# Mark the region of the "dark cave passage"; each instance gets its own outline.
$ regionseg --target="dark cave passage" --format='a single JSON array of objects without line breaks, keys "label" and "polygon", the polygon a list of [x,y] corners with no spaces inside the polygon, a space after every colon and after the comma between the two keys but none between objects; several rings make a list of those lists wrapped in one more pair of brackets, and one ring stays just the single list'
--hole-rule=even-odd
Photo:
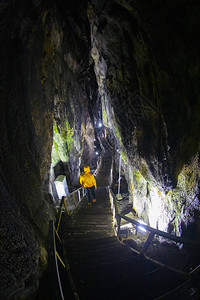
[{"label": "dark cave passage", "polygon": [[[1,0],[0,5],[0,131],[0,207],[1,211],[0,226],[0,264],[1,268],[0,285],[0,299],[37,299],[38,291],[48,270],[49,248],[48,242],[49,222],[56,221],[57,212],[62,196],[72,192],[80,187],[79,178],[85,165],[89,165],[98,182],[98,186],[109,186],[117,197],[118,207],[121,213],[129,217],[133,215],[152,227],[172,234],[199,242],[200,236],[199,213],[200,209],[199,196],[200,169],[199,154],[200,104],[200,66],[199,55],[200,5],[194,0],[165,1],[161,4],[157,1],[117,0],[98,1],[94,0],[72,1],[53,0],[49,1],[43,0]],[[168,246],[184,253],[189,266],[195,267],[186,254],[192,254],[195,261],[199,261],[199,251],[178,248],[158,240],[150,251],[155,255],[163,256],[168,261]],[[143,236],[137,241],[133,241],[136,248],[141,246]],[[109,177],[104,176],[108,170]]]}]

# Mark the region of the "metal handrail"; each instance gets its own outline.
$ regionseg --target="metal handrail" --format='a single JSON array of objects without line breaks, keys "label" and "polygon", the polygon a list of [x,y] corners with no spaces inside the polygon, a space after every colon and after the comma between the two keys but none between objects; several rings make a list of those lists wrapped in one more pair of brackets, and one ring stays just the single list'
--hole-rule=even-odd
[{"label": "metal handrail", "polygon": [[[164,238],[172,240],[180,244],[183,244],[192,246],[196,247],[200,247],[200,243],[195,241],[180,237],[176,236],[170,234],[141,223],[137,221],[123,215],[119,214],[117,214],[118,220],[118,231],[117,233],[119,237],[120,232],[120,228],[121,218],[122,218],[130,223],[131,223],[137,226],[141,226],[146,230],[150,232],[150,233],[143,247],[139,253],[140,255],[144,255],[148,248],[151,244],[155,235],[158,235],[164,237]],[[190,277],[191,277],[195,275],[200,272],[200,265],[199,265],[187,274],[184,274]],[[180,271],[175,269],[168,266],[165,267],[169,267],[167,268],[172,269],[176,272],[181,273]],[[159,264],[161,264],[155,260],[153,261]]]},{"label": "metal handrail", "polygon": [[139,222],[119,213],[117,203],[116,197],[112,190],[109,187],[109,193],[111,205],[111,207],[113,211],[113,218],[114,218],[116,223],[117,223],[118,228],[117,232],[119,236],[120,231],[121,219],[122,218],[130,223],[131,223],[137,226],[142,226],[145,230],[150,232],[151,236],[152,240],[155,234],[163,237],[167,239],[169,239],[181,244],[185,244],[195,246],[200,247],[200,242],[198,242],[188,239],[181,237],[176,236],[166,232],[156,229],[145,224]]},{"label": "metal handrail", "polygon": [[58,263],[58,258],[65,269],[65,265],[64,263],[60,257],[57,251],[56,247],[55,230],[54,222],[52,219],[49,224],[49,228],[50,240],[49,244],[51,257],[52,257],[52,261],[56,270],[56,276],[59,289],[60,297],[63,300],[64,300],[63,290],[62,287],[59,270]]},{"label": "metal handrail", "polygon": [[[63,211],[63,205],[68,215],[70,216],[74,211],[84,196],[84,189],[85,188],[81,187],[66,196],[63,196],[60,204],[59,211],[59,215],[57,225],[56,231],[58,232],[59,230],[61,219]],[[67,200],[69,200],[72,196],[73,198],[75,208],[73,210],[69,210],[69,206],[67,206]],[[79,196],[77,197],[76,198],[76,193]],[[82,192],[82,196],[81,194]]]},{"label": "metal handrail", "polygon": [[[58,215],[57,228],[54,224],[54,221],[50,221],[49,225],[50,243],[50,253],[53,260],[53,263],[56,270],[56,275],[58,283],[60,294],[60,299],[64,300],[64,296],[61,282],[58,264],[58,260],[59,260],[61,264],[66,270],[67,271],[69,280],[74,294],[74,298],[78,300],[79,298],[74,285],[69,266],[68,261],[65,266],[65,264],[61,258],[57,250],[56,240],[56,236],[57,238],[62,245],[62,240],[59,235],[58,233],[60,226],[63,210],[63,205],[68,215],[71,215],[74,211],[78,205],[81,200],[83,199],[84,195],[84,189],[82,186],[68,195],[62,198],[59,209]],[[68,210],[66,200],[70,198],[71,197],[73,197],[74,204],[75,206],[74,210],[70,211]],[[81,197],[81,193],[82,191],[82,195]],[[76,198],[76,194],[78,195]]]},{"label": "metal handrail", "polygon": [[176,236],[160,230],[156,229],[145,224],[141,223],[138,221],[132,219],[121,214],[116,215],[119,217],[118,228],[119,228],[118,231],[120,230],[120,226],[121,218],[122,218],[130,223],[131,223],[137,226],[142,226],[145,230],[150,232],[151,235],[152,233],[152,237],[153,239],[154,235],[158,235],[163,237],[167,239],[169,239],[181,244],[185,244],[195,246],[199,246],[200,248],[200,243],[195,241],[191,240],[181,237]]}]

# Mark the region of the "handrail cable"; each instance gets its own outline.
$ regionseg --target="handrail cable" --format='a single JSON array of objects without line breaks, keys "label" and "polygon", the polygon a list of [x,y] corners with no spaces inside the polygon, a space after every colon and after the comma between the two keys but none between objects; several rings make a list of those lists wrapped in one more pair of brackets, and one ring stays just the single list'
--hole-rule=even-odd
[{"label": "handrail cable", "polygon": [[[62,300],[64,300],[64,296],[61,282],[60,277],[58,263],[57,258],[60,262],[62,266],[66,269],[71,287],[71,288],[73,292],[75,300],[79,300],[79,297],[71,274],[70,267],[68,261],[65,264],[57,251],[56,246],[56,244],[55,233],[60,243],[62,244],[62,242],[61,238],[58,233],[60,226],[63,210],[63,205],[68,215],[70,216],[74,211],[84,196],[84,189],[85,188],[81,187],[69,194],[65,197],[62,198],[59,209],[58,215],[58,219],[57,228],[54,224],[54,220],[50,221],[49,226],[50,231],[52,238],[51,249],[51,253],[54,258],[54,260],[56,271],[58,282],[60,293]],[[68,211],[66,200],[72,196],[73,198],[75,207],[73,211],[71,212]],[[78,194],[78,198],[76,201],[76,192]],[[82,198],[81,195],[81,190],[82,192]]]},{"label": "handrail cable", "polygon": [[62,285],[61,283],[59,271],[57,258],[56,249],[55,233],[54,226],[54,221],[50,221],[50,230],[52,234],[53,239],[52,248],[52,253],[53,251],[52,255],[54,256],[54,259],[56,271],[58,282],[59,287],[60,295],[62,299],[63,300],[64,300],[63,290],[62,289]]}]

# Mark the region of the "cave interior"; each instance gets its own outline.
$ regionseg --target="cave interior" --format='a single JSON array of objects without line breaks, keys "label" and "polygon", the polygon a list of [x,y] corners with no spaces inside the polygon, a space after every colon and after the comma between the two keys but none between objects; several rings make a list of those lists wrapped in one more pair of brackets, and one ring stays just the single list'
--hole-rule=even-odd
[{"label": "cave interior", "polygon": [[[199,146],[200,138],[200,57],[200,4],[194,0],[159,1],[155,0],[73,0],[31,0],[1,0],[0,5],[0,77],[0,98],[0,203],[1,209],[0,262],[1,266],[0,291],[1,299],[36,299],[41,280],[48,270],[48,242],[49,222],[56,219],[56,206],[60,200],[56,190],[55,181],[58,176],[65,175],[69,193],[80,187],[79,176],[86,164],[90,166],[91,172],[96,175],[101,167],[102,157],[109,148],[112,153],[112,162],[110,186],[114,193],[121,196],[119,203],[124,214],[134,213],[151,227],[200,242],[200,196],[199,192],[200,176]],[[185,251],[190,250],[195,263],[200,262],[199,250],[178,249]],[[188,268],[194,267],[193,261],[188,261]]]}]

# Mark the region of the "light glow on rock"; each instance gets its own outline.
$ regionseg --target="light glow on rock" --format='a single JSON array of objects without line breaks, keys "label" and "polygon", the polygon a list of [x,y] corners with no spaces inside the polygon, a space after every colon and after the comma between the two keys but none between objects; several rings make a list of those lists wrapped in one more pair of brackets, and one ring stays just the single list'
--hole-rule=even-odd
[{"label": "light glow on rock", "polygon": [[149,220],[150,226],[154,228],[158,228],[160,230],[166,230],[167,224],[166,220],[164,220],[164,193],[162,196],[162,192],[158,191],[158,189],[156,188],[152,188],[151,191],[151,200],[149,204],[149,212],[148,217],[149,215]]}]

